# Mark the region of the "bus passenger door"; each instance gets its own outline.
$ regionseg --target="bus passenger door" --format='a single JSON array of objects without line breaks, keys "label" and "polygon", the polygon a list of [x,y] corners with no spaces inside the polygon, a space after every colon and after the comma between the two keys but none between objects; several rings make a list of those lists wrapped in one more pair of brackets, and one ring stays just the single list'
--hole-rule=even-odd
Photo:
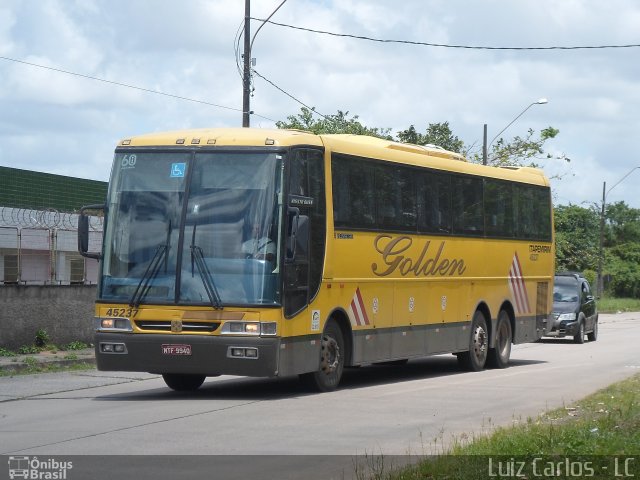
[{"label": "bus passenger door", "polygon": [[292,150],[287,163],[288,168],[287,175],[285,230],[284,303],[285,316],[289,318],[303,310],[315,296],[319,289],[323,268],[326,226],[323,151],[309,148]]}]

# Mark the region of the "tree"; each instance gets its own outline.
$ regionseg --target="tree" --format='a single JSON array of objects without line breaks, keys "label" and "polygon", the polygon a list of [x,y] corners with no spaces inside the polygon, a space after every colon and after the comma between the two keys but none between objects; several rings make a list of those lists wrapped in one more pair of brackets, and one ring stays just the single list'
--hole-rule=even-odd
[{"label": "tree", "polygon": [[631,208],[622,201],[607,205],[605,216],[605,236],[606,240],[605,261],[605,277],[610,278],[610,282],[607,287],[610,292],[617,296],[639,298],[640,294],[640,209]]},{"label": "tree", "polygon": [[[536,134],[535,130],[529,129],[524,137],[517,136],[508,142],[503,138],[499,138],[491,147],[487,155],[488,159],[487,164],[495,166],[527,166],[540,168],[543,161],[550,159],[560,160],[570,162],[570,160],[565,154],[553,155],[545,152],[543,147],[547,141],[554,138],[559,134],[559,130],[549,126]],[[482,152],[476,150],[468,154],[469,158],[476,163],[482,163]]]},{"label": "tree", "polygon": [[[608,280],[606,290],[611,294],[622,297],[640,297],[640,210],[631,208],[622,201],[608,206],[605,215],[605,241],[603,274]],[[565,270],[586,272],[597,269],[599,251],[600,213],[596,205],[587,208],[574,205],[564,206],[555,207],[556,255],[557,270]]]},{"label": "tree", "polygon": [[597,265],[599,242],[599,215],[595,208],[586,208],[575,205],[564,206],[560,205],[554,209],[554,220],[556,236],[556,270],[578,271],[595,270]]},{"label": "tree", "polygon": [[418,133],[412,124],[408,129],[398,132],[397,137],[398,141],[405,143],[410,143],[418,145],[426,145],[430,144],[439,146],[447,150],[459,153],[463,153],[464,146],[464,142],[452,133],[448,122],[441,123],[430,123],[427,128],[426,134]]},{"label": "tree", "polygon": [[607,286],[607,291],[618,297],[640,298],[640,263],[640,244],[636,243],[617,247],[613,249],[611,257],[607,255],[607,262],[606,277],[610,278],[610,282]]},{"label": "tree", "polygon": [[640,209],[630,208],[624,201],[620,201],[606,206],[606,222],[607,226],[606,235],[608,245],[618,244],[628,242],[640,242]]},{"label": "tree", "polygon": [[[571,160],[563,154],[554,156],[545,152],[543,148],[546,141],[554,138],[559,134],[559,130],[548,126],[537,134],[533,129],[529,129],[525,137],[516,136],[508,143],[502,137],[491,147],[488,164],[496,166],[526,166],[539,167],[542,161],[548,159],[560,159],[568,162]],[[368,135],[393,141],[390,128],[368,127],[360,122],[357,114],[349,118],[349,112],[338,110],[337,114],[325,116],[319,114],[312,108],[302,107],[300,114],[288,116],[286,120],[276,122],[277,128],[286,129],[295,129],[307,131],[317,134],[347,134]],[[465,145],[451,130],[449,122],[429,123],[424,134],[418,132],[415,126],[411,125],[406,129],[398,132],[395,139],[400,142],[421,145],[433,144],[454,152],[462,154],[474,163],[482,163],[482,152]]]},{"label": "tree", "polygon": [[367,135],[390,140],[392,139],[389,128],[370,128],[363,125],[358,119],[359,117],[355,115],[349,118],[349,112],[338,111],[336,115],[323,116],[319,119],[316,119],[319,114],[313,109],[302,107],[300,114],[288,116],[286,121],[279,121],[275,123],[278,129],[294,129],[312,132],[315,134],[346,134]]}]

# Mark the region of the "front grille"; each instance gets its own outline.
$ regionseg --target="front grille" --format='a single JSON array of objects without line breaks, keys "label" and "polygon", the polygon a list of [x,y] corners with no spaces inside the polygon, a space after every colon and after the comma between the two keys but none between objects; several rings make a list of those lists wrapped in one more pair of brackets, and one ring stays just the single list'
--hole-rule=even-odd
[{"label": "front grille", "polygon": [[[181,332],[188,332],[207,333],[216,331],[219,327],[221,323],[219,322],[208,322],[186,321],[182,321],[181,326]],[[172,321],[158,320],[138,320],[134,322],[139,329],[147,331],[161,331],[172,332]]]}]

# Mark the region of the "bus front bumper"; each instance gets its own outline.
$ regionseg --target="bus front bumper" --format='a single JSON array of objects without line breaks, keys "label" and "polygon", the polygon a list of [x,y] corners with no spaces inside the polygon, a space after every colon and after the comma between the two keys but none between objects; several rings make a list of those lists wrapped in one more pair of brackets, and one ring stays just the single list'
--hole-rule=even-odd
[{"label": "bus front bumper", "polygon": [[97,368],[103,371],[132,371],[162,374],[168,373],[208,375],[278,376],[278,358],[281,339],[273,337],[219,336],[116,333],[95,332],[95,345]]}]

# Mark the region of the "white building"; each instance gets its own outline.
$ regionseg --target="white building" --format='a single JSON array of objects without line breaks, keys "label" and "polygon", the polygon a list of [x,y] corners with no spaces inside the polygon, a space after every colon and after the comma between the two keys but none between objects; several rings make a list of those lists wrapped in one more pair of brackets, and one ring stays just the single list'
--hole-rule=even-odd
[{"label": "white building", "polygon": [[[97,280],[98,261],[80,256],[77,250],[77,214],[73,214],[6,207],[0,207],[0,283],[11,284],[95,284]],[[91,218],[90,251],[100,251],[102,231],[101,219]]]}]

